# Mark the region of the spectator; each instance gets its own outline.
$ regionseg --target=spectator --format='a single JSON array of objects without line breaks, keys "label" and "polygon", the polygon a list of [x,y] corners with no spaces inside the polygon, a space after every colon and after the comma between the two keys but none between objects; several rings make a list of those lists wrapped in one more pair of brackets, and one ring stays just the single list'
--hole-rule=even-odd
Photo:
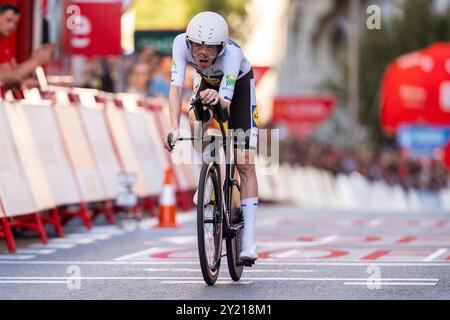
[{"label": "spectator", "polygon": [[0,6],[0,84],[8,88],[19,87],[32,75],[36,68],[36,67],[44,64],[50,60],[52,52],[54,48],[54,44],[46,44],[32,52],[31,58],[20,64],[17,64],[10,48],[9,48],[3,43],[6,37],[7,37],[14,33],[18,26],[20,18],[20,11],[15,5],[9,4],[4,4]]},{"label": "spectator", "polygon": [[280,162],[293,165],[312,166],[329,171],[335,175],[341,173],[348,174],[354,171],[358,172],[370,181],[382,180],[389,185],[400,185],[406,190],[414,189],[418,190],[435,192],[448,187],[448,170],[442,161],[408,158],[400,150],[390,149],[384,149],[378,150],[375,156],[366,150],[358,150],[350,148],[340,149],[326,143],[317,141],[310,139],[304,140],[292,135],[280,141]]},{"label": "spectator", "polygon": [[137,62],[142,62],[148,64],[150,72],[151,77],[153,77],[157,72],[159,68],[159,64],[160,58],[154,47],[151,45],[145,45],[140,49],[139,54],[137,60]]},{"label": "spectator", "polygon": [[150,68],[148,64],[144,62],[138,62],[132,65],[128,78],[128,84],[127,93],[133,93],[138,94],[144,100],[147,96],[147,90],[150,79]]},{"label": "spectator", "polygon": [[171,68],[172,60],[171,56],[162,56],[160,60],[159,68],[156,74],[150,82],[149,87],[149,92],[150,96],[158,97],[161,96],[167,98],[169,97],[169,93],[171,80]]},{"label": "spectator", "polygon": [[96,89],[108,92],[114,92],[114,83],[111,74],[109,65],[105,58],[99,59],[87,59],[85,66],[85,75],[84,83],[81,87]]}]

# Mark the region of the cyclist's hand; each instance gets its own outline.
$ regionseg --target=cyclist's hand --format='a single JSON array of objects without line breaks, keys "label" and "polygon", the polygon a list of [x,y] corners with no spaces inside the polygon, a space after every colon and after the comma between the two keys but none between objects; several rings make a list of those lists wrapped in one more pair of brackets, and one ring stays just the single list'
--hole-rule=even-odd
[{"label": "cyclist's hand", "polygon": [[205,90],[200,92],[199,95],[201,99],[204,104],[213,105],[217,105],[215,104],[219,103],[219,99],[220,97],[218,91],[217,91],[213,89],[207,89]]},{"label": "cyclist's hand", "polygon": [[179,136],[179,129],[174,129],[168,133],[167,136],[164,137],[164,147],[170,152],[172,152],[176,142],[178,140]]}]

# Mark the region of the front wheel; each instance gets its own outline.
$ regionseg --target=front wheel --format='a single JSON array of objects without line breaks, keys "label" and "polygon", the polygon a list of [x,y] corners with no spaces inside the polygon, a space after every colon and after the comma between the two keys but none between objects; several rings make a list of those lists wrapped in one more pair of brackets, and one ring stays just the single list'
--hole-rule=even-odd
[{"label": "front wheel", "polygon": [[[240,206],[240,193],[238,188],[235,184],[229,187],[229,196],[228,205],[231,225],[237,229],[236,235],[234,238],[226,240],[227,257],[228,267],[231,278],[235,281],[239,281],[241,277],[243,271],[244,265],[238,265],[239,255],[241,251],[240,246],[242,236],[243,228],[242,210]],[[235,165],[233,165],[231,171],[231,176],[235,178]]]},{"label": "front wheel", "polygon": [[220,268],[222,244],[222,198],[220,183],[220,173],[214,164],[210,163],[202,166],[199,182],[199,186],[197,204],[197,232],[199,256],[203,278],[208,285],[213,285],[217,280]]}]

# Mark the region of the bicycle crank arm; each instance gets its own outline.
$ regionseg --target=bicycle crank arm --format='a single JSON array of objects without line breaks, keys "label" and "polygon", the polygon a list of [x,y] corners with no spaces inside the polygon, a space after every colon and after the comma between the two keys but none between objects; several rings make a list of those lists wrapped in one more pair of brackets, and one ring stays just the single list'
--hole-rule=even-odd
[{"label": "bicycle crank arm", "polygon": [[251,260],[247,259],[243,260],[244,259],[240,259],[237,261],[237,265],[240,266],[252,267],[254,265],[256,260]]},{"label": "bicycle crank arm", "polygon": [[178,141],[202,141],[202,138],[188,137],[182,137],[178,138]]}]

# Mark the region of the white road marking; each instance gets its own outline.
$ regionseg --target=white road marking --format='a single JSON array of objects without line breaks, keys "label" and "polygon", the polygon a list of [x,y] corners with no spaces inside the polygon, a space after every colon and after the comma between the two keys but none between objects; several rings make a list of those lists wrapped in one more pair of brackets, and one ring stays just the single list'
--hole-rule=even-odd
[{"label": "white road marking", "polygon": [[337,239],[338,237],[338,235],[332,235],[328,236],[320,240],[319,243],[323,244],[332,242],[333,241]]},{"label": "white road marking", "polygon": [[87,238],[85,239],[79,238],[81,239],[76,239],[75,242],[77,244],[90,244],[95,242],[97,240],[90,238],[92,239]]},{"label": "white road marking", "polygon": [[[382,282],[384,283],[379,283],[380,287],[385,286],[435,286],[437,282]],[[366,286],[368,286],[369,284],[366,282],[345,282],[344,285]],[[374,285],[371,281],[370,285]]]},{"label": "white road marking", "polygon": [[200,268],[179,268],[175,269],[167,268],[145,268],[144,271],[153,272],[201,272]]},{"label": "white road marking", "polygon": [[17,281],[18,280],[0,280],[0,284],[67,284],[67,281],[49,281],[43,280],[45,281],[39,280],[25,281],[21,280]]},{"label": "white road marking", "polygon": [[59,243],[61,244],[54,243],[50,243],[49,241],[49,243],[45,245],[40,243],[30,245],[28,248],[43,249],[47,248],[54,249],[69,249],[74,247],[75,246],[74,244],[66,243]]},{"label": "white road marking", "polygon": [[[282,272],[287,273],[285,272],[300,273],[307,273],[314,272],[314,270],[294,269],[247,269],[246,268],[245,273],[277,273]],[[175,268],[177,269],[169,268],[145,268],[144,271],[155,272],[201,272],[200,268]]]},{"label": "white road marking", "polygon": [[376,227],[380,226],[383,222],[383,219],[372,219],[374,220],[370,220],[370,223],[369,221],[368,226],[373,228]]},{"label": "white road marking", "polygon": [[104,234],[117,235],[121,235],[125,233],[123,230],[119,229],[119,227],[113,227],[109,228],[105,227],[97,227],[96,225],[95,229],[90,230],[89,232],[92,233],[90,232],[97,234]]},{"label": "white road marking", "polygon": [[295,250],[289,250],[283,253],[279,254],[277,254],[277,258],[284,258],[295,255],[297,252],[297,250],[293,249]]},{"label": "white road marking", "polygon": [[427,262],[432,261],[439,257],[447,252],[447,250],[446,248],[442,248],[437,250],[426,258],[421,261],[423,262]]},{"label": "white road marking", "polygon": [[[201,284],[205,285],[205,282],[201,280],[197,281],[162,281],[159,283],[164,284]],[[250,281],[237,281],[239,282],[231,281],[222,281],[218,280],[217,282],[216,280],[216,286],[217,284],[234,285],[247,285],[253,283]]]},{"label": "white road marking", "polygon": [[[153,276],[151,277],[135,276],[113,277],[115,276],[105,277],[94,276],[76,277],[71,276],[69,277],[0,277],[0,280],[73,280],[197,280],[202,279],[201,277],[169,276]],[[367,278],[323,278],[301,277],[242,277],[242,281],[336,281],[355,282],[361,283],[363,280],[367,285]],[[391,282],[421,282],[419,283],[436,282],[440,279],[401,278],[384,278],[376,279],[370,278],[371,283],[379,281],[381,285]]]},{"label": "white road marking", "polygon": [[69,234],[68,233],[67,238],[71,239],[80,240],[87,240],[85,239],[94,240],[103,240],[111,238],[112,234],[104,233],[86,234],[88,233],[76,233],[74,234]]},{"label": "white road marking", "polygon": [[[129,260],[139,256],[144,255],[148,256],[154,253],[158,253],[161,252],[161,248],[159,247],[155,247],[153,248],[147,249],[129,254],[116,258],[113,260],[118,261]],[[170,250],[169,248],[166,249]]]},{"label": "white road marking", "polygon": [[21,249],[17,250],[17,253],[20,254],[51,254],[55,252],[56,252],[56,250],[46,248],[48,249]]},{"label": "white road marking", "polygon": [[0,255],[0,260],[0,262],[4,262],[2,261],[1,260],[18,260],[18,261],[14,261],[12,262],[17,263],[20,260],[24,260],[31,259],[35,257],[35,255],[24,255],[10,254],[6,254],[4,255]]},{"label": "white road marking", "polygon": [[176,236],[172,237],[161,237],[160,240],[161,241],[169,242],[174,244],[181,245],[193,243],[196,243],[197,239],[197,237],[195,236]]},{"label": "white road marking", "polygon": [[[320,278],[302,277],[304,278],[296,277],[280,277],[278,278],[274,277],[270,277],[258,278],[254,277],[248,278],[242,278],[243,280],[262,281],[363,281],[367,284],[367,278]],[[408,281],[425,282],[429,282],[433,281],[436,282],[440,279],[428,279],[414,278],[408,279],[410,278],[383,278],[377,279],[371,278],[370,281],[373,282],[379,281],[382,285],[386,280],[386,282],[393,281]]]},{"label": "white road marking", "polygon": [[[184,261],[180,260],[131,261],[18,261],[13,261],[15,256],[7,254],[8,255],[0,255],[0,264],[43,265],[69,265],[73,264],[86,265],[197,265],[200,263],[195,260],[188,260]],[[364,262],[336,262],[332,263],[318,262],[296,262],[282,261],[278,262],[272,259],[271,261],[259,260],[255,263],[259,266],[312,266],[316,267],[327,266],[350,266],[357,267],[375,265],[382,267],[410,267],[414,266],[429,267],[450,267],[450,262],[438,262],[440,263],[432,262],[381,262],[377,263],[371,262],[370,263]],[[28,259],[35,256],[27,256],[22,259]]]}]

